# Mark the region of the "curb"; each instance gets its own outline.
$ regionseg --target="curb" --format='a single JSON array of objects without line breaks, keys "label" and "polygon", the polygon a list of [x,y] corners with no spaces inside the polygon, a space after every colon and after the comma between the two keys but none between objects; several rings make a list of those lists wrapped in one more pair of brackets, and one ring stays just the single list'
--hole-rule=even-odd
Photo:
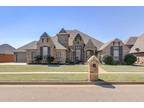
[{"label": "curb", "polygon": [[113,85],[111,84],[118,85],[127,85],[127,84],[131,85],[140,84],[144,84],[144,82],[137,82],[127,81],[119,82],[107,81],[109,82],[103,81],[92,81],[94,82],[88,81],[0,81],[0,85]]}]

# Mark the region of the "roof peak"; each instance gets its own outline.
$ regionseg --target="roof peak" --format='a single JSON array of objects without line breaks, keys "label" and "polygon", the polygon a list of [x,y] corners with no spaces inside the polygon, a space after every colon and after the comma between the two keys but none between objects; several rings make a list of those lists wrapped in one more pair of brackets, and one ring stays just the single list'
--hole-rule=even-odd
[{"label": "roof peak", "polygon": [[50,37],[45,31],[41,36],[41,37],[39,38]]},{"label": "roof peak", "polygon": [[62,28],[59,33],[67,33],[65,29],[63,28]]}]

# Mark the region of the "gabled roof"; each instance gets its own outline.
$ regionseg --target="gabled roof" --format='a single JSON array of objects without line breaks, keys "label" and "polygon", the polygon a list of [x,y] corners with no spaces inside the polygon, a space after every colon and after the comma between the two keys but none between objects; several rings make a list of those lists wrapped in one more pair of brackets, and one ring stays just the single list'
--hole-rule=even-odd
[{"label": "gabled roof", "polygon": [[66,33],[66,30],[63,28],[62,28],[59,33]]},{"label": "gabled roof", "polygon": [[88,40],[91,39],[94,45],[98,48],[102,46],[103,44],[103,43],[99,41],[94,38],[90,37],[90,36],[84,33],[79,31],[80,30],[66,30],[66,32],[70,34],[69,41],[69,46],[72,46],[73,45],[73,41],[77,34],[81,34],[80,35],[83,39],[85,44],[87,44]]},{"label": "gabled roof", "polygon": [[86,47],[91,46],[95,46],[91,39],[89,39],[86,45]]},{"label": "gabled roof", "polygon": [[126,45],[134,45],[137,39],[137,37],[128,37],[130,38],[123,43]]},{"label": "gabled roof", "polygon": [[4,44],[0,45],[0,54],[13,54],[15,49],[15,48],[11,46],[8,44]]},{"label": "gabled roof", "polygon": [[51,38],[53,42],[55,47],[57,48],[55,49],[65,49],[66,51],[66,48],[58,42],[58,40],[57,36],[55,36]]},{"label": "gabled roof", "polygon": [[104,49],[108,46],[113,42],[117,40],[122,41],[120,39],[116,38],[114,39],[113,39],[107,42],[101,46],[98,50],[100,51]]},{"label": "gabled roof", "polygon": [[40,37],[41,38],[50,37],[45,31]]},{"label": "gabled roof", "polygon": [[37,41],[33,41],[15,50],[14,52],[26,52],[27,49],[37,49]]},{"label": "gabled roof", "polygon": [[134,49],[139,48],[140,50],[140,52],[144,52],[144,33],[138,37],[133,47],[131,48],[130,53],[136,53],[138,52]]}]

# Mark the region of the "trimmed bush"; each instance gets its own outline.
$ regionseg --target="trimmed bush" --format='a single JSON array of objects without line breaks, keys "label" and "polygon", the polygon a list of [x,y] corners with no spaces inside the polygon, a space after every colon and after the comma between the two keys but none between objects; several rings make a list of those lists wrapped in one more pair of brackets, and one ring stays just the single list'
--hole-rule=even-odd
[{"label": "trimmed bush", "polygon": [[48,56],[47,59],[48,64],[50,64],[54,61],[54,57],[52,57]]},{"label": "trimmed bush", "polygon": [[109,55],[103,57],[103,61],[105,64],[112,65],[114,64],[114,61],[112,56],[107,56]]},{"label": "trimmed bush", "polygon": [[67,57],[65,63],[68,64],[75,64],[68,58]]},{"label": "trimmed bush", "polygon": [[38,55],[35,57],[34,56],[35,60],[33,60],[37,63],[40,63],[42,59],[42,56]]},{"label": "trimmed bush", "polygon": [[137,57],[131,54],[127,54],[124,59],[124,61],[127,65],[131,65],[135,63],[137,61]]}]

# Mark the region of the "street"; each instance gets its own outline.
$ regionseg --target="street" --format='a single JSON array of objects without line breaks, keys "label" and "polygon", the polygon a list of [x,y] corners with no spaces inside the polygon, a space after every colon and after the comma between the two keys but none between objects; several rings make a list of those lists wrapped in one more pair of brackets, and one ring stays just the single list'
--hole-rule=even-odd
[{"label": "street", "polygon": [[19,101],[36,102],[43,102],[41,101],[48,102],[63,102],[67,101],[74,102],[82,102],[89,101],[91,102],[106,101],[144,101],[144,85],[0,85],[0,101],[10,101],[15,102]]}]

